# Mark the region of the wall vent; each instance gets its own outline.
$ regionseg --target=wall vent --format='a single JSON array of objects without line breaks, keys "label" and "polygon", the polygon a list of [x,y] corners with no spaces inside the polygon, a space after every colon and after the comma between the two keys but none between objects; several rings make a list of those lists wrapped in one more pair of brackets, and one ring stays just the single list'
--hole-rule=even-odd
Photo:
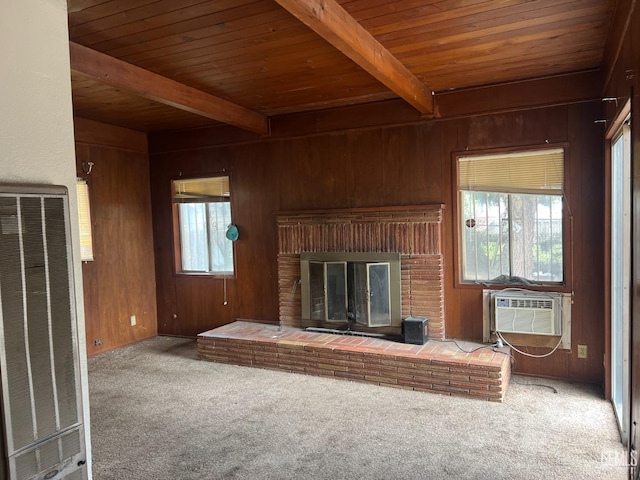
[{"label": "wall vent", "polygon": [[83,479],[87,477],[82,398],[79,375],[79,355],[76,326],[73,268],[71,257],[68,199],[66,187],[0,185],[0,371],[2,407],[1,432],[5,467],[10,480],[64,480],[72,478]]}]

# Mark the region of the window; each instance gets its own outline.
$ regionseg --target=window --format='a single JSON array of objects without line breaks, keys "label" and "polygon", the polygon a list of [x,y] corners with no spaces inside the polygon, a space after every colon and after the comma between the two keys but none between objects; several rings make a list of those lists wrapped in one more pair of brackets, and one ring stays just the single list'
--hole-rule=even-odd
[{"label": "window", "polygon": [[232,224],[229,182],[229,176],[178,180],[173,181],[174,197],[176,208],[180,247],[179,252],[179,270],[183,273],[222,274],[234,274],[233,242],[226,237],[227,228]]},{"label": "window", "polygon": [[494,284],[527,283],[563,283],[563,207],[564,153],[562,149],[543,150],[493,155],[471,156],[458,157],[457,164],[460,211],[460,237],[462,268],[462,281]]},{"label": "window", "polygon": [[[625,445],[628,441],[629,409],[629,351],[630,339],[632,283],[632,249],[631,219],[632,205],[631,118],[623,113],[620,117],[625,119],[611,138],[611,172],[610,179],[611,201],[610,205],[611,217],[610,258],[611,266],[610,299],[611,333],[611,397],[622,440]],[[629,112],[630,104],[626,103],[623,112]]]},{"label": "window", "polygon": [[92,239],[91,218],[89,196],[87,181],[81,179],[77,179],[76,188],[77,186],[77,194],[80,236],[81,261],[94,261],[94,256]]}]

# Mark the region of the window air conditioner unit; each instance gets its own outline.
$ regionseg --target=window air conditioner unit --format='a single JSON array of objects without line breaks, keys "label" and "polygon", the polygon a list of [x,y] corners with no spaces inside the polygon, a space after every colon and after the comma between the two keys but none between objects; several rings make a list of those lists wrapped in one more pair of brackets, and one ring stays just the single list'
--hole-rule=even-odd
[{"label": "window air conditioner unit", "polygon": [[562,335],[562,295],[557,293],[539,292],[519,290],[520,291],[503,291],[495,293],[492,298],[493,327],[495,332],[543,335],[551,335],[555,336]]}]

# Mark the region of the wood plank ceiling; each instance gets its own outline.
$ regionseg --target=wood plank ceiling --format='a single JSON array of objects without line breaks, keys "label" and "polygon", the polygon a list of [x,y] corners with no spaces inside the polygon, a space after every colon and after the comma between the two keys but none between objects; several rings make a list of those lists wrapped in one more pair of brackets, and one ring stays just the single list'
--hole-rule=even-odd
[{"label": "wood plank ceiling", "polygon": [[197,0],[68,0],[68,8],[74,111],[77,116],[144,131],[154,131],[196,127],[223,122],[265,134],[269,132],[263,121],[271,116],[401,97],[427,117],[432,114],[431,94],[470,87],[600,68],[615,0]]}]

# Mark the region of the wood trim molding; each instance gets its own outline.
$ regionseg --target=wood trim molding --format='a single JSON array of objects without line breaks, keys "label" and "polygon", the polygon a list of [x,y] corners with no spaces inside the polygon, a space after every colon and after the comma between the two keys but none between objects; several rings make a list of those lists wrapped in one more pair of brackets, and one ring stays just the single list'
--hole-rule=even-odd
[{"label": "wood trim molding", "polygon": [[[403,100],[396,99],[366,104],[278,116],[270,118],[271,134],[268,140],[273,141],[283,138],[296,138],[323,135],[334,132],[417,124],[432,121],[447,121],[452,119],[519,111],[596,101],[601,103],[601,70],[590,70],[574,73],[475,88],[439,93],[435,95],[437,118],[427,120]],[[205,148],[214,146],[247,144],[266,140],[256,135],[225,125],[196,129],[150,134],[150,150],[155,153]]]},{"label": "wood trim molding", "polygon": [[451,118],[519,110],[557,104],[566,104],[601,99],[602,72],[597,69],[580,72],[486,86],[476,87],[445,92],[438,92],[435,96],[435,117],[440,118]]},{"label": "wood trim molding", "polygon": [[302,210],[288,211],[280,211],[276,212],[276,216],[293,216],[297,217],[304,216],[331,215],[367,214],[390,213],[396,213],[410,212],[412,213],[430,211],[440,211],[444,212],[446,206],[443,204],[431,204],[427,205],[388,206],[376,207],[364,207],[341,209]]},{"label": "wood trim molding", "polygon": [[606,43],[607,48],[604,53],[604,63],[606,70],[603,84],[605,93],[607,91],[623,47],[631,21],[632,14],[636,5],[636,0],[620,0],[616,2],[615,10],[613,13],[608,36]]},{"label": "wood trim molding", "polygon": [[73,42],[69,42],[71,70],[95,80],[129,92],[147,99],[232,125],[250,131],[265,135],[269,133],[268,118],[262,114],[159,75],[149,71]]},{"label": "wood trim molding", "polygon": [[631,99],[629,98],[618,112],[616,112],[616,116],[611,124],[608,128],[605,135],[605,139],[610,141],[618,131],[622,125],[624,121],[631,111]]},{"label": "wood trim molding", "polygon": [[148,153],[147,133],[111,125],[79,117],[73,117],[75,142],[94,145],[98,145],[143,153]]},{"label": "wood trim molding", "polygon": [[276,2],[370,74],[414,107],[423,114],[428,115],[433,114],[433,100],[431,91],[363,27],[338,3],[334,0],[276,0]]}]

